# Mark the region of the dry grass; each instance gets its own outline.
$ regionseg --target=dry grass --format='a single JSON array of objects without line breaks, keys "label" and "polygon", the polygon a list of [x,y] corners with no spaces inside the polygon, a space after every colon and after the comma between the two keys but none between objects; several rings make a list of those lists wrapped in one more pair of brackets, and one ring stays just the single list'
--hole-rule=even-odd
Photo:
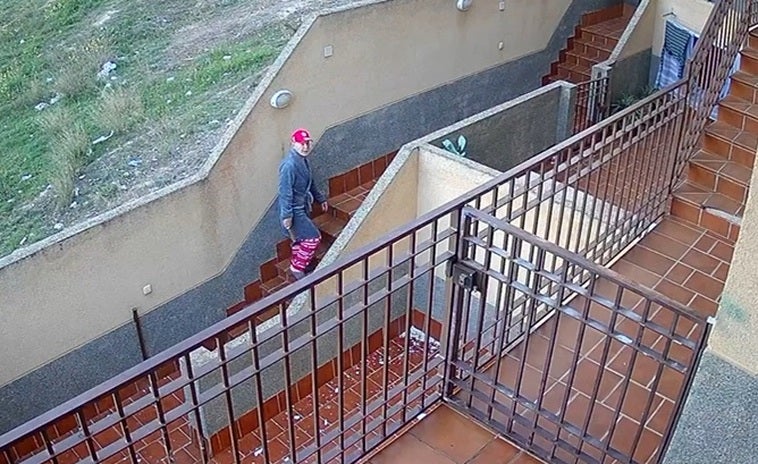
[{"label": "dry grass", "polygon": [[117,88],[106,88],[103,92],[98,103],[97,112],[97,124],[106,131],[112,131],[116,133],[122,133],[126,132],[145,119],[145,109],[140,94],[131,88],[119,87]]},{"label": "dry grass", "polygon": [[112,54],[109,40],[102,37],[94,37],[82,45],[68,51],[63,55],[64,59],[59,63],[60,71],[55,80],[55,88],[57,92],[69,96],[76,96],[96,90],[98,82],[97,74],[104,63],[110,59]]},{"label": "dry grass", "polygon": [[45,132],[49,141],[49,145],[46,157],[49,164],[48,180],[57,194],[57,201],[59,208],[68,205],[72,199],[76,174],[85,161],[90,149],[90,141],[84,126],[71,111],[64,107],[60,107],[43,112],[39,119],[40,128]]}]

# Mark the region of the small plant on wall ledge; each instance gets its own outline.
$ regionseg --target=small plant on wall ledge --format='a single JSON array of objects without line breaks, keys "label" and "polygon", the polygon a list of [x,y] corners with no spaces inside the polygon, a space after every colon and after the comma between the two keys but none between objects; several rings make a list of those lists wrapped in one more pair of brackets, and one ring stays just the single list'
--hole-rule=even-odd
[{"label": "small plant on wall ledge", "polygon": [[457,140],[457,144],[455,144],[448,139],[445,139],[442,143],[443,148],[450,152],[454,154],[466,158],[466,151],[467,141],[466,136],[460,135]]}]

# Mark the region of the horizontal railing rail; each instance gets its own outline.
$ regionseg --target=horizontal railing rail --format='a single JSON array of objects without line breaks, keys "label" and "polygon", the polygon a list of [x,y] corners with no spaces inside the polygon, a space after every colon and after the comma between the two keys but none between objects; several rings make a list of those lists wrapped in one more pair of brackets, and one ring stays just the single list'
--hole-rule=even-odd
[{"label": "horizontal railing rail", "polygon": [[[757,0],[721,0],[715,6],[684,79],[587,128],[555,146],[340,260],[277,292],[63,404],[0,436],[0,463],[60,461],[76,458],[98,462],[120,455],[133,462],[154,442],[164,457],[192,449],[194,459],[206,462],[217,452],[229,452],[237,463],[249,452],[272,456],[279,452],[293,459],[359,455],[435,401],[439,401],[445,353],[453,333],[444,311],[447,261],[459,254],[462,234],[478,237],[480,231],[458,230],[464,208],[473,208],[600,266],[606,266],[666,214],[668,197],[699,140],[750,25],[758,19]],[[567,277],[538,290],[554,295],[571,282],[577,292],[598,275],[584,266],[569,266],[561,253],[552,253],[543,271]],[[329,398],[341,412],[359,397],[359,415],[328,420],[318,400],[327,384],[338,390]],[[604,111],[608,83],[596,81],[579,88],[580,99]],[[529,331],[529,297],[514,298],[515,335]],[[256,430],[261,441],[251,450],[242,448],[242,437]],[[289,314],[287,303],[298,296],[309,303],[300,313]],[[387,360],[401,353],[405,359],[399,372],[391,372]],[[273,442],[266,425],[278,419],[279,434]],[[316,420],[305,428],[291,419],[297,414]],[[366,368],[369,358],[385,360],[378,367]],[[347,382],[353,382],[351,396],[342,391]],[[596,113],[584,114],[584,122],[594,121]],[[276,317],[263,325],[259,321],[271,313]]]}]

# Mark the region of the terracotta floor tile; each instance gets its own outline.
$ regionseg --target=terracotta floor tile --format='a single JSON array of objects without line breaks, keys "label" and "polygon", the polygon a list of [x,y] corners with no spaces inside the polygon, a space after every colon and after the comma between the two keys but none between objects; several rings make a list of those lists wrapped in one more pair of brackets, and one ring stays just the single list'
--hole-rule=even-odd
[{"label": "terracotta floor tile", "polygon": [[467,418],[447,407],[440,407],[410,430],[410,434],[432,447],[444,453],[455,462],[465,462],[478,454],[493,437],[493,433],[476,424]]},{"label": "terracotta floor tile", "polygon": [[677,259],[685,254],[690,245],[682,243],[667,236],[653,231],[646,237],[640,245],[651,250],[670,258]]},{"label": "terracotta floor tile", "polygon": [[654,252],[642,247],[635,247],[625,255],[624,259],[657,275],[664,276],[673,266],[675,261],[658,253]]},{"label": "terracotta floor tile", "polygon": [[693,291],[687,289],[678,284],[672,282],[666,279],[663,279],[658,283],[653,288],[668,297],[685,305],[689,304],[695,295]]},{"label": "terracotta floor tile", "polygon": [[496,438],[490,442],[471,460],[466,464],[509,464],[513,458],[521,452],[520,449],[502,439]]},{"label": "terracotta floor tile", "polygon": [[538,459],[525,452],[522,452],[522,454],[508,464],[540,464],[543,462]]},{"label": "terracotta floor tile", "polygon": [[711,276],[697,270],[684,284],[685,287],[706,297],[711,300],[716,301],[720,296],[723,290],[723,284]]},{"label": "terracotta floor tile", "polygon": [[372,464],[418,464],[423,463],[458,464],[439,451],[430,446],[409,433],[405,433],[389,446],[369,461]]}]

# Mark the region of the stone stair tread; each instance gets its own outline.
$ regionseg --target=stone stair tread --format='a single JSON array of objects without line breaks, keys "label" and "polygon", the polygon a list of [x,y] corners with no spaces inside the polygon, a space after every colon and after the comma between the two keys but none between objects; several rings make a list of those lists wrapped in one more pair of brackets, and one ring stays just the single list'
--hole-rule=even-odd
[{"label": "stone stair tread", "polygon": [[749,131],[743,131],[722,121],[717,120],[706,127],[705,131],[714,136],[738,145],[749,150],[756,150],[758,147],[758,134],[755,134]]},{"label": "stone stair tread", "polygon": [[595,42],[579,37],[574,39],[575,43],[584,45],[589,47],[593,47],[597,49],[601,50],[609,54],[613,52],[613,47],[609,48]]},{"label": "stone stair tread", "polygon": [[702,208],[710,208],[718,210],[731,215],[741,217],[744,207],[738,202],[719,193],[713,191],[693,182],[685,181],[674,190],[673,195],[680,199],[694,204]]},{"label": "stone stair tread", "polygon": [[753,117],[758,119],[758,104],[753,104],[745,99],[729,94],[719,102],[720,106],[723,106],[733,110]]},{"label": "stone stair tread", "polygon": [[739,81],[749,86],[758,87],[758,75],[754,75],[741,70],[739,70],[731,76],[731,79]]},{"label": "stone stair tread", "polygon": [[322,231],[333,237],[337,237],[347,223],[347,221],[336,217],[328,213],[324,213],[314,219],[314,224]]},{"label": "stone stair tread", "polygon": [[570,55],[578,58],[582,58],[583,59],[588,60],[594,63],[598,63],[599,62],[596,57],[592,57],[587,54],[583,51],[581,51],[577,49],[566,50],[566,56]]},{"label": "stone stair tread", "polygon": [[601,35],[615,39],[619,39],[623,33],[630,19],[631,18],[621,16],[616,18],[592,25],[584,27],[582,29],[594,34]]},{"label": "stone stair tread", "polygon": [[745,186],[749,184],[752,172],[751,169],[736,162],[710,152],[701,149],[692,159],[691,162],[708,170],[719,176],[726,177]]},{"label": "stone stair tread", "polygon": [[750,47],[745,47],[739,52],[743,55],[755,60],[758,60],[758,50]]}]

